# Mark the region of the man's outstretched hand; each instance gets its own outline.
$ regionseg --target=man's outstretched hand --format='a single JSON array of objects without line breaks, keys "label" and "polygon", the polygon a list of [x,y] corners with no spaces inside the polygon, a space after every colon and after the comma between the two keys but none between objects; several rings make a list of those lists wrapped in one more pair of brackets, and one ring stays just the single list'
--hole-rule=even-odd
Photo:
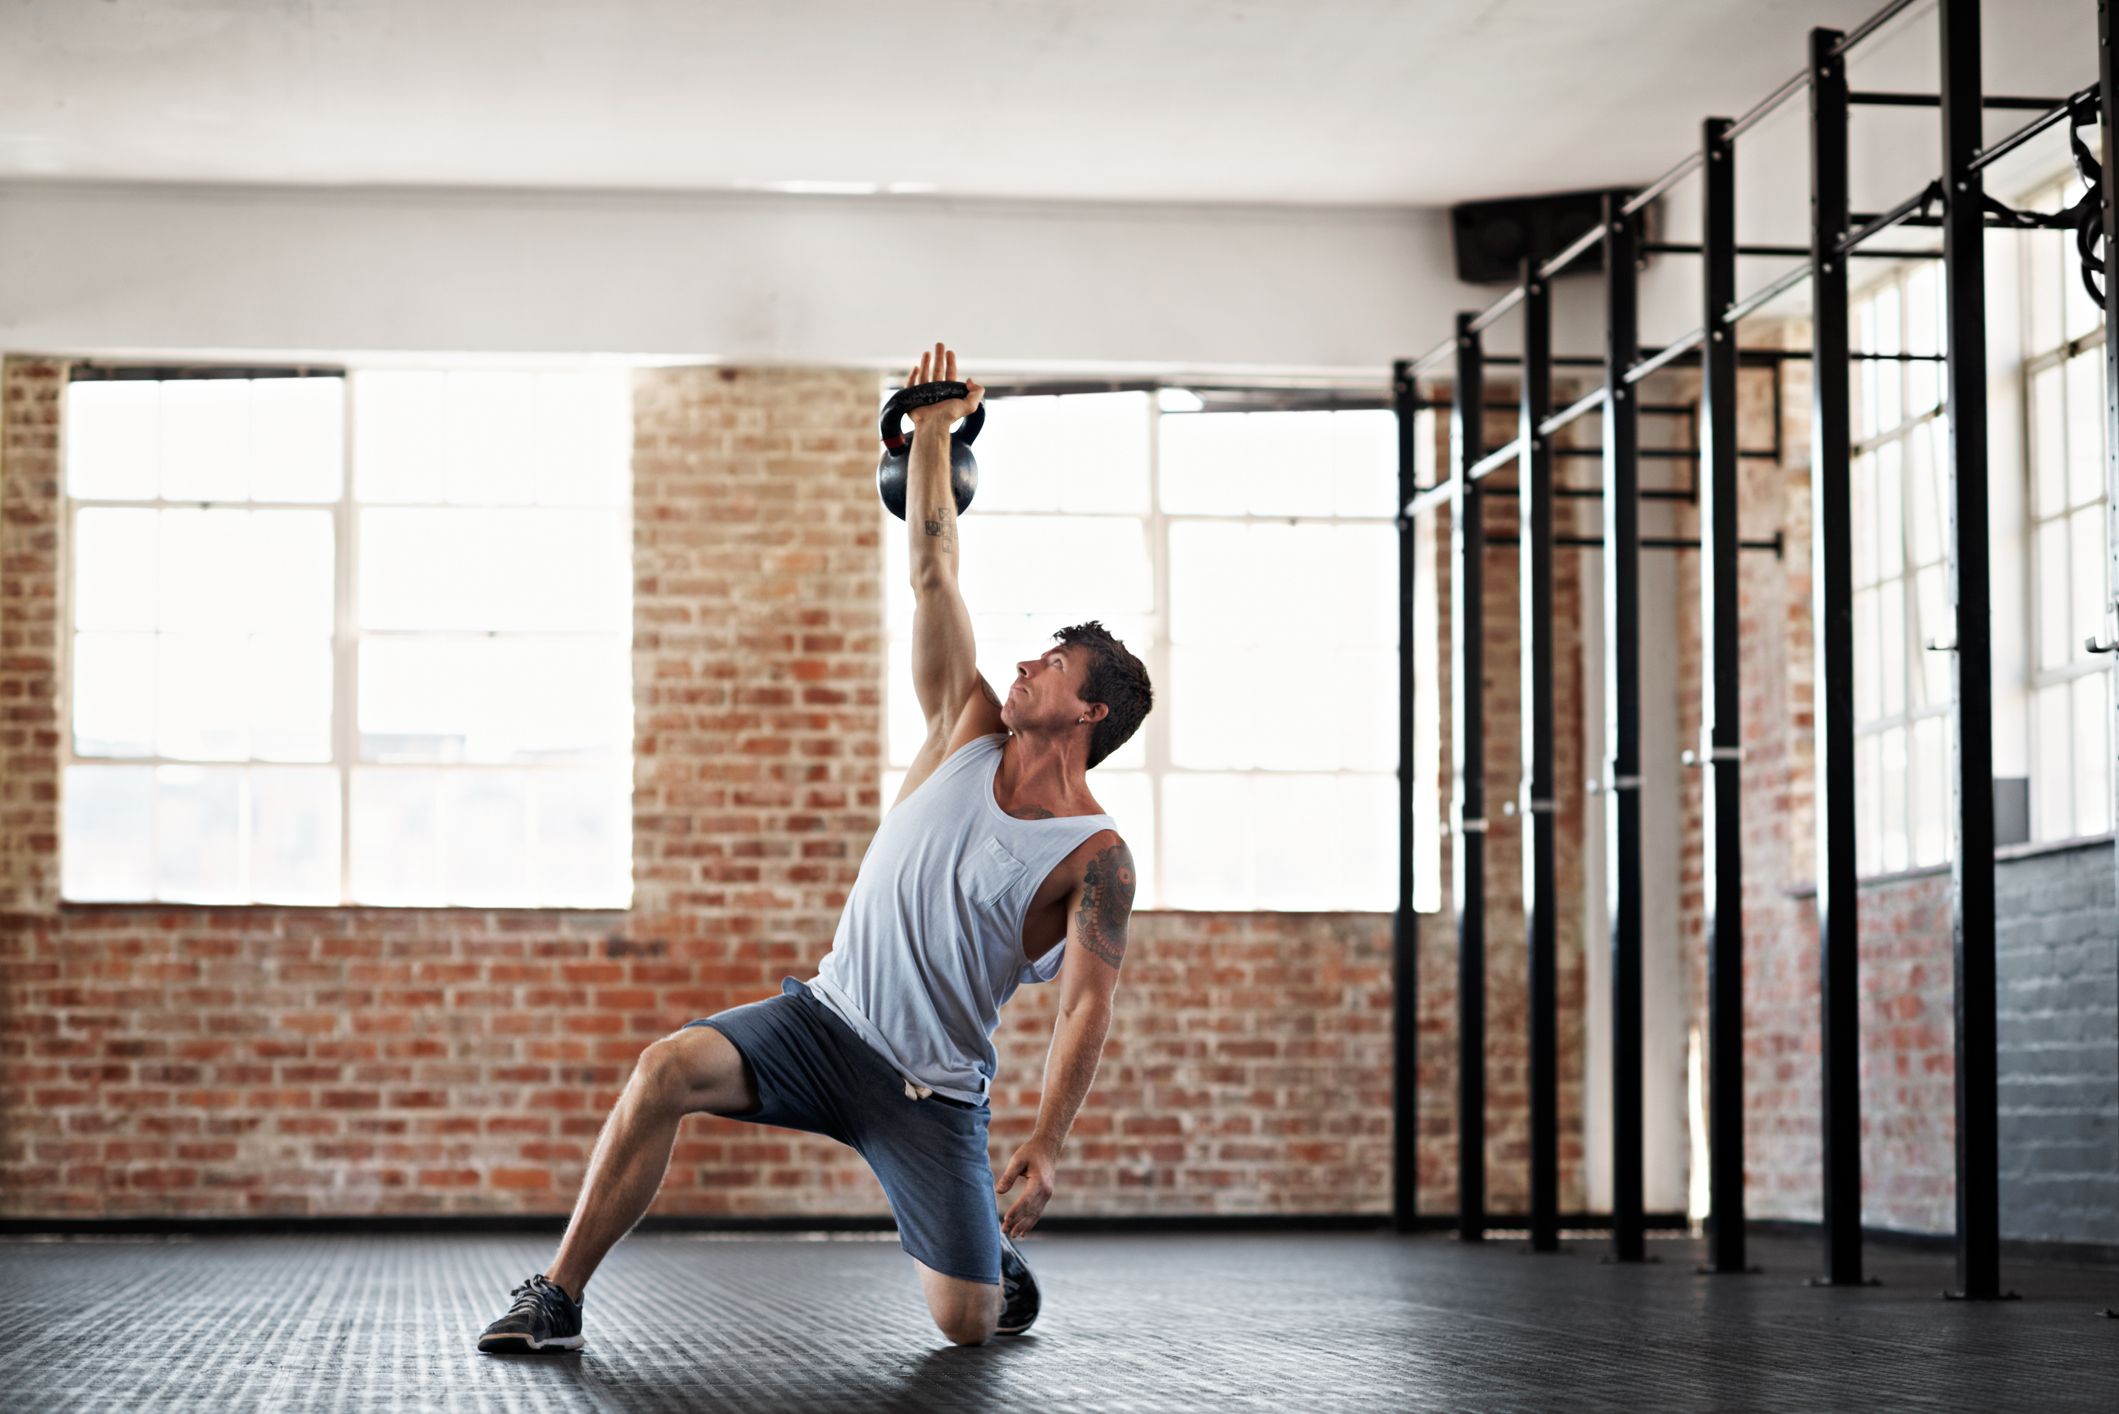
[{"label": "man's outstretched hand", "polygon": [[1012,1240],[1026,1234],[1039,1220],[1054,1190],[1057,1154],[1043,1139],[1033,1137],[1014,1152],[997,1184],[997,1193],[1006,1193],[1020,1177],[1026,1182],[1024,1188],[1002,1218],[1001,1227]]},{"label": "man's outstretched hand", "polygon": [[[916,429],[932,422],[951,424],[971,414],[982,402],[984,391],[982,385],[966,377],[962,380],[968,384],[968,396],[910,410],[907,414]],[[939,341],[931,353],[924,353],[907,378],[906,386],[910,387],[931,382],[959,380],[956,355]]]}]

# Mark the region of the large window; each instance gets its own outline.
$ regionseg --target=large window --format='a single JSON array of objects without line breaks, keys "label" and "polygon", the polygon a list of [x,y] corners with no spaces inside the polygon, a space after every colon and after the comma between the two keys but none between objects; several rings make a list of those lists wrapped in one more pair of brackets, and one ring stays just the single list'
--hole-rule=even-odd
[{"label": "large window", "polygon": [[[1953,640],[1946,571],[1947,422],[1942,409],[1942,364],[1884,360],[1854,362],[1850,406],[1855,442],[1851,459],[1858,870],[1864,873],[1890,872],[1942,862],[1950,851],[1952,665],[1947,652],[1928,649]],[[1861,353],[1931,355],[1943,352],[1942,281],[1935,261],[1900,270],[1862,293],[1851,306],[1850,346]]]},{"label": "large window", "polygon": [[[2101,312],[2082,287],[2068,232],[2026,232],[2023,297],[2030,536],[2032,829],[2035,838],[2054,839],[2099,833],[2111,826],[2110,659],[2088,652],[2085,641],[2101,635],[2109,595],[2105,508],[2105,381]],[[2049,210],[2075,201],[2082,189],[2074,182],[2052,189],[2030,205]]]},{"label": "large window", "polygon": [[72,901],[623,907],[630,899],[629,392],[622,374],[361,371],[347,376],[157,376],[141,370],[80,370],[70,388],[64,419],[70,572],[61,892]]},{"label": "large window", "polygon": [[[980,443],[981,487],[961,537],[960,582],[977,634],[980,670],[999,688],[1065,624],[1099,618],[1145,662],[1155,682],[1157,705],[1135,738],[1090,775],[1090,788],[1129,839],[1141,872],[1137,906],[1177,909],[1389,910],[1397,887],[1395,425],[1388,409],[1213,411],[1182,390],[996,398]],[[925,736],[910,677],[912,604],[904,525],[885,518],[889,638],[887,807]]]}]

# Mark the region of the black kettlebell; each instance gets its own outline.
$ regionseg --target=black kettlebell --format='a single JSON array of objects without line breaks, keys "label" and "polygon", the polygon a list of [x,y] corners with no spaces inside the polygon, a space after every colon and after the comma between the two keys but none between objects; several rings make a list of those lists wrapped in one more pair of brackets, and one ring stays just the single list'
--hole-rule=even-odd
[{"label": "black kettlebell", "polygon": [[[882,409],[880,433],[884,450],[878,464],[877,475],[880,497],[890,513],[902,520],[906,514],[906,493],[913,436],[903,426],[904,415],[912,409],[968,396],[969,387],[963,382],[939,381],[903,388],[886,401]],[[972,502],[977,482],[977,464],[971,449],[985,418],[983,401],[951,435],[950,460],[952,490],[957,512],[961,515]]]}]

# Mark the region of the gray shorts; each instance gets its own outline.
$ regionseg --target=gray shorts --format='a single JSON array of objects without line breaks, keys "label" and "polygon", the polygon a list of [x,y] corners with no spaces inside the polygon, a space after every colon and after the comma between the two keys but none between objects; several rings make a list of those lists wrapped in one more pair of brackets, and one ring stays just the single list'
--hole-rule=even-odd
[{"label": "gray shorts", "polygon": [[999,1283],[999,1207],[987,1146],[989,1110],[937,1095],[910,1099],[902,1077],[801,981],[787,976],[778,997],[741,1005],[686,1025],[712,1027],[730,1040],[746,1062],[761,1103],[756,1110],[730,1118],[825,1135],[857,1150],[869,1164],[890,1202],[904,1251],[943,1276]]}]

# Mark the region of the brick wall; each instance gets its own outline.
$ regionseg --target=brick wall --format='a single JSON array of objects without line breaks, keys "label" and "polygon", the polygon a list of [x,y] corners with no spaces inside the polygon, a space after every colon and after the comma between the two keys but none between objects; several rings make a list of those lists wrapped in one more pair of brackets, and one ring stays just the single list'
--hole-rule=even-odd
[{"label": "brick wall", "polygon": [[[622,912],[64,906],[56,902],[56,626],[60,362],[13,358],[5,364],[0,581],[0,1215],[554,1213],[570,1206],[596,1133],[642,1045],[688,1019],[775,992],[782,975],[808,975],[825,949],[876,818],[883,672],[881,552],[872,476],[873,375],[836,371],[664,369],[635,379],[635,908]],[[1143,914],[1098,1083],[1077,1122],[1054,1213],[1385,1211],[1390,1188],[1389,918],[1370,915]],[[701,1214],[881,1214],[883,1197],[857,1157],[824,1139],[698,1115],[685,1122],[657,1212]],[[1056,994],[1051,987],[1022,990],[1003,1022],[992,1134],[997,1163],[1031,1131]]]}]

